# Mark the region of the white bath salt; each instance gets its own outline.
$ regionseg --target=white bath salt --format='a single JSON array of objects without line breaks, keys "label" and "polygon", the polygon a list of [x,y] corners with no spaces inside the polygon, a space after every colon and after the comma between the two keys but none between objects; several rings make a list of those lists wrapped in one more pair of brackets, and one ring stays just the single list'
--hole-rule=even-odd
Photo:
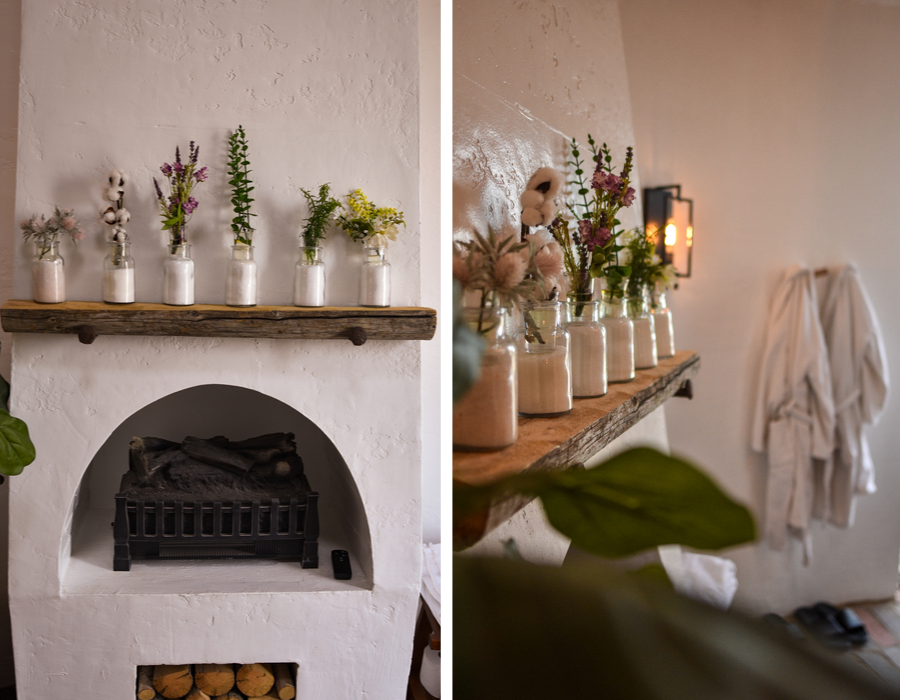
[{"label": "white bath salt", "polygon": [[390,306],[390,293],[391,289],[390,268],[389,264],[367,264],[362,267],[360,286],[360,306],[383,307]]},{"label": "white bath salt", "polygon": [[653,312],[655,323],[657,352],[659,359],[671,357],[675,354],[673,319],[670,309],[662,309]]},{"label": "white bath salt", "polygon": [[294,296],[294,305],[305,307],[319,307],[324,306],[325,288],[325,265],[297,265],[295,277]]},{"label": "white bath salt", "polygon": [[66,297],[65,282],[65,273],[63,265],[57,261],[47,261],[35,260],[32,265],[33,297],[34,301],[41,303],[59,303],[64,302]]},{"label": "white bath salt", "polygon": [[645,317],[633,319],[634,331],[634,361],[636,369],[645,369],[656,367],[658,363],[656,347],[657,342],[654,325],[653,318],[649,316]]},{"label": "white bath salt", "polygon": [[601,321],[606,329],[606,341],[607,375],[609,383],[633,381],[635,375],[634,348],[634,337],[632,320],[626,317],[604,317]]},{"label": "white bath salt", "polygon": [[601,396],[607,393],[607,376],[605,331],[603,325],[571,324],[567,326],[570,336],[573,394],[577,398]]},{"label": "white bath salt", "polygon": [[523,415],[541,415],[565,413],[571,410],[573,406],[571,360],[567,346],[559,346],[547,352],[526,352],[521,350],[517,353],[518,387],[518,412]]},{"label": "white bath salt", "polygon": [[174,305],[192,305],[194,301],[194,264],[192,260],[181,258],[167,258],[164,263],[164,289],[163,300],[165,304]]},{"label": "white bath salt", "polygon": [[518,424],[517,381],[515,353],[506,352],[503,348],[488,347],[482,358],[480,377],[466,393],[455,403],[453,413],[453,449],[474,450],[485,450],[498,449],[511,445],[516,441]]},{"label": "white bath salt", "polygon": [[255,306],[257,302],[257,266],[254,260],[230,260],[228,266],[226,284],[226,305],[233,306]]},{"label": "white bath salt", "polygon": [[104,275],[104,285],[103,300],[108,303],[134,303],[134,270],[131,268],[121,268],[119,269],[107,270]]}]

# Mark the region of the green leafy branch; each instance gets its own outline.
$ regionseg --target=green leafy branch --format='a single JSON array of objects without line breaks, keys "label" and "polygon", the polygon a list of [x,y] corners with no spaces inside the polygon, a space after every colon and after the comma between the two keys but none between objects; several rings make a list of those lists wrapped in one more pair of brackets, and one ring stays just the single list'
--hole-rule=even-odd
[{"label": "green leafy branch", "polygon": [[244,129],[240,125],[229,137],[228,143],[229,147],[228,166],[229,184],[232,188],[231,201],[235,215],[231,224],[236,244],[241,243],[248,245],[252,245],[252,235],[254,231],[249,217],[257,215],[250,211],[251,205],[255,200],[249,194],[255,189],[249,177],[248,143]]},{"label": "green leafy branch", "polygon": [[319,187],[317,196],[303,188],[300,189],[307,201],[309,214],[301,234],[305,247],[317,247],[326,234],[326,228],[333,214],[341,205],[340,201],[330,196],[330,183],[325,183]]}]

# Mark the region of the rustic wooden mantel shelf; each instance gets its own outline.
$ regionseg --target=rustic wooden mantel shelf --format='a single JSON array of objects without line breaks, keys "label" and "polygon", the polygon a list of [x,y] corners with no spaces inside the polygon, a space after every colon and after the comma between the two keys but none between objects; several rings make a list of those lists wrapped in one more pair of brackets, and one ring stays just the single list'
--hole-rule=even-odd
[{"label": "rustic wooden mantel shelf", "polygon": [[[656,368],[637,371],[635,381],[611,385],[606,396],[575,400],[573,410],[566,415],[550,418],[519,418],[519,439],[510,447],[495,452],[453,452],[453,475],[455,481],[470,484],[489,483],[516,472],[562,469],[585,462],[613,440],[681,390],[699,372],[700,358],[695,351],[677,351],[674,357],[660,360]],[[454,543],[456,547],[472,545],[492,530],[507,520],[531,500],[525,497],[509,497],[493,503],[489,510],[463,518],[454,517]]]},{"label": "rustic wooden mantel shelf", "polygon": [[77,334],[82,342],[91,343],[95,337],[107,335],[171,336],[303,339],[348,339],[358,346],[369,340],[429,340],[434,336],[436,325],[436,310],[420,307],[320,307],[270,306],[238,307],[200,304],[182,307],[148,303],[113,305],[100,302],[72,301],[48,305],[25,300],[8,300],[0,310],[3,330],[10,333]]}]

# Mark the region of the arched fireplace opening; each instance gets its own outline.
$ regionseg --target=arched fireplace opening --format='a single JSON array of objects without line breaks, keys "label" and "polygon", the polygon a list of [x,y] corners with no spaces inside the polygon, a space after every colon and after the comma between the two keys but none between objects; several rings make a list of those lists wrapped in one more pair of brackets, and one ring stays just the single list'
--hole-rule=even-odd
[{"label": "arched fireplace opening", "polygon": [[[69,566],[63,580],[64,592],[73,593],[110,589],[152,592],[158,587],[186,592],[193,589],[230,591],[240,586],[276,590],[321,589],[335,583],[329,566],[331,549],[345,549],[351,552],[354,565],[353,587],[372,588],[372,549],[365,507],[347,464],[331,440],[312,419],[279,400],[255,390],[231,385],[208,384],[177,391],[150,403],[123,420],[95,454],[84,473],[73,500]],[[220,435],[234,442],[273,433],[293,433],[305,475],[312,489],[319,493],[319,556],[323,563],[320,569],[300,569],[300,563],[264,559],[184,560],[139,560],[129,572],[113,572],[113,521],[116,495],[129,465],[129,445],[134,437],[153,437],[180,443],[188,436],[207,439]],[[210,588],[210,578],[221,582]]]}]

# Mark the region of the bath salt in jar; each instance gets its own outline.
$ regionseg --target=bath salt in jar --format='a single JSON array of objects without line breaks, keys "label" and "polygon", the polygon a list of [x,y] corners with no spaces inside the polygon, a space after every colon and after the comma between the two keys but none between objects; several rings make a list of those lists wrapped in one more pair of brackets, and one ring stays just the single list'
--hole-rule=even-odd
[{"label": "bath salt in jar", "polygon": [[163,300],[166,305],[192,305],[194,301],[194,263],[191,257],[191,244],[170,244],[168,248],[167,258],[164,262],[163,289]]},{"label": "bath salt in jar", "polygon": [[300,257],[295,267],[294,294],[294,305],[304,307],[324,307],[325,293],[325,263],[320,259],[322,247],[300,246]]},{"label": "bath salt in jar", "polygon": [[517,333],[518,413],[523,416],[554,416],[570,412],[573,407],[573,390],[569,332],[561,325],[562,315],[562,304],[555,301],[544,301],[523,304],[523,326]]},{"label": "bath salt in jar", "polygon": [[40,303],[60,303],[66,301],[66,293],[64,260],[59,253],[59,241],[39,240],[35,241],[35,254],[32,264],[32,284],[34,301]]},{"label": "bath salt in jar", "polygon": [[657,341],[655,330],[654,318],[649,309],[647,289],[642,287],[641,294],[627,298],[627,312],[633,323],[634,349],[634,357],[635,369],[646,369],[656,367],[658,363],[657,351],[656,347]]},{"label": "bath salt in jar", "polygon": [[484,344],[479,377],[467,391],[454,404],[452,425],[453,449],[463,451],[487,451],[501,449],[515,443],[518,435],[516,346],[508,332],[510,317],[507,309],[503,307],[464,308],[463,317],[467,325],[482,338]]},{"label": "bath salt in jar", "polygon": [[248,307],[257,305],[257,264],[254,258],[254,247],[243,243],[238,243],[232,246],[232,256],[228,263],[226,281],[226,306]]},{"label": "bath salt in jar", "polygon": [[573,397],[578,398],[601,396],[607,394],[606,339],[606,330],[600,322],[600,302],[593,300],[592,294],[580,294],[570,293],[567,298],[566,311],[566,327],[570,336],[570,350],[572,371]]},{"label": "bath salt in jar", "polygon": [[632,381],[635,377],[634,342],[634,327],[631,319],[627,316],[622,298],[611,295],[608,290],[603,290],[602,316],[601,321],[606,329],[607,373],[609,383],[627,382]]},{"label": "bath salt in jar", "polygon": [[672,313],[667,304],[665,291],[658,291],[653,294],[651,305],[651,310],[654,320],[656,335],[657,354],[660,359],[672,357],[675,353],[673,319]]},{"label": "bath salt in jar", "polygon": [[365,247],[364,260],[361,270],[360,285],[360,305],[366,307],[390,307],[391,279],[391,272],[390,265],[385,259],[385,247]]},{"label": "bath salt in jar", "polygon": [[134,283],[135,263],[130,251],[131,244],[127,241],[108,241],[107,246],[108,253],[104,261],[103,301],[107,303],[126,304],[135,302]]}]

